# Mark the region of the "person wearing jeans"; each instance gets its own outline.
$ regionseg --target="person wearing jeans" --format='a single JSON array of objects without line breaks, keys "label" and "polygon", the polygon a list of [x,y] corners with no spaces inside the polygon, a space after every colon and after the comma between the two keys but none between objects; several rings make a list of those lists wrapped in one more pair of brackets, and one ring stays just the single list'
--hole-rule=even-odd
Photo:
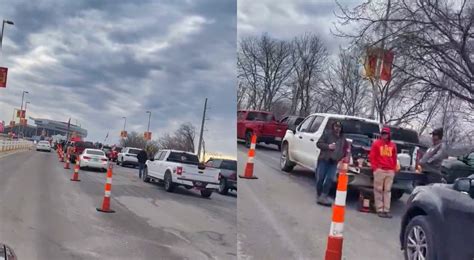
[{"label": "person wearing jeans", "polygon": [[329,132],[325,133],[317,143],[317,147],[321,150],[317,163],[317,167],[315,171],[317,196],[317,203],[326,206],[330,206],[332,202],[328,195],[333,183],[334,178],[336,174],[338,162],[346,155],[348,144],[343,133],[343,128],[341,122],[337,121],[332,124]]},{"label": "person wearing jeans", "polygon": [[144,172],[146,162],[148,159],[148,158],[147,154],[145,150],[140,150],[140,151],[137,156],[138,163],[139,167],[139,178],[142,178],[143,170]]},{"label": "person wearing jeans", "polygon": [[381,133],[381,138],[375,141],[372,145],[369,156],[374,178],[374,200],[377,213],[379,217],[386,218],[391,218],[390,210],[391,196],[391,190],[395,173],[397,169],[397,146],[391,141],[390,134],[390,128],[384,127]]}]

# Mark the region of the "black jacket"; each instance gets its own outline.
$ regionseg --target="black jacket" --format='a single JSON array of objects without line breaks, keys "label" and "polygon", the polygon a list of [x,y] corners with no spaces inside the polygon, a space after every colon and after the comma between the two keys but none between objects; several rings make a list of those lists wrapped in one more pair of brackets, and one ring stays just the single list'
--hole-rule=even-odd
[{"label": "black jacket", "polygon": [[[338,162],[346,156],[347,150],[349,144],[346,139],[342,127],[340,136],[335,135],[332,130],[333,126],[332,125],[330,130],[326,131],[317,143],[317,147],[321,149],[318,160],[322,160],[334,162]],[[330,150],[328,145],[335,142],[336,146],[335,150]]]},{"label": "black jacket", "polygon": [[137,157],[138,161],[138,162],[143,164],[147,162],[146,161],[148,160],[148,157],[146,151],[142,150],[138,153]]}]

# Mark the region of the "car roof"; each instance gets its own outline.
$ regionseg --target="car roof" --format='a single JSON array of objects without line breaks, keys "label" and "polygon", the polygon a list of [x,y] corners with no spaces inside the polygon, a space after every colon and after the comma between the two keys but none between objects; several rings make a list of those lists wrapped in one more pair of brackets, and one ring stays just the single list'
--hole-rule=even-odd
[{"label": "car roof", "polygon": [[350,119],[359,120],[367,122],[374,123],[378,125],[380,125],[380,123],[378,121],[371,119],[354,116],[344,115],[339,114],[323,113],[314,113],[309,116],[320,116],[332,118],[341,119]]},{"label": "car roof", "polygon": [[185,153],[193,155],[197,155],[195,153],[183,151],[171,149],[161,149],[158,151],[169,151],[177,153]]},{"label": "car roof", "polygon": [[273,113],[268,111],[252,110],[238,110],[238,112],[255,112],[260,113],[273,114]]}]

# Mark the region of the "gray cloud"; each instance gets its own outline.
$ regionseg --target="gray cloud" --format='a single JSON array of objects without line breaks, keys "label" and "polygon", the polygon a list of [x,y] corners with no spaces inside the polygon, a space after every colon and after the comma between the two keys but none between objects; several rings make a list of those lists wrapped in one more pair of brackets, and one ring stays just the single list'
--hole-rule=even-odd
[{"label": "gray cloud", "polygon": [[[338,52],[338,48],[345,45],[346,41],[333,35],[330,30],[334,28],[334,23],[336,19],[334,12],[339,10],[334,0],[306,0],[284,1],[262,0],[257,1],[247,0],[240,0],[238,7],[238,32],[239,38],[254,35],[259,35],[265,32],[274,37],[282,39],[290,39],[308,32],[317,34],[325,44],[331,54]],[[360,3],[360,0],[349,0],[345,1],[338,1],[343,5],[353,6]]]},{"label": "gray cloud", "polygon": [[182,122],[191,122],[198,128],[205,96],[209,98],[209,120],[205,137],[208,150],[235,155],[235,123],[236,105],[235,98],[236,2],[231,0],[158,1],[58,1],[51,0],[38,2],[1,0],[0,5],[9,7],[0,11],[0,18],[15,20],[15,26],[6,28],[1,64],[10,68],[8,87],[0,96],[0,119],[9,120],[13,106],[19,107],[21,90],[26,89],[31,93],[27,98],[31,100],[29,115],[64,120],[71,117],[89,130],[89,139],[102,140],[108,131],[115,142],[123,125],[122,116],[127,116],[128,130],[144,131],[147,123],[146,110],[152,110],[153,114],[151,126],[155,137],[174,130]]}]

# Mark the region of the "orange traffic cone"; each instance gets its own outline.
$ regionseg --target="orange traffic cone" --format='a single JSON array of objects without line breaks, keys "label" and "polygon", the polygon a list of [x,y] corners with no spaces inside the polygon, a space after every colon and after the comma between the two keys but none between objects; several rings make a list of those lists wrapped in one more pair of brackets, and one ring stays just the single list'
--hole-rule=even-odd
[{"label": "orange traffic cone", "polygon": [[64,169],[70,169],[70,156],[68,153],[66,156]]},{"label": "orange traffic cone", "polygon": [[70,180],[73,181],[80,181],[79,178],[80,163],[80,159],[78,157],[76,160],[76,164],[75,164],[73,176]]},{"label": "orange traffic cone", "polygon": [[110,208],[110,198],[111,194],[112,178],[112,164],[110,164],[107,171],[107,177],[105,187],[105,192],[102,205],[102,208],[96,208],[97,211],[107,213],[114,213],[115,211],[111,209]]},{"label": "orange traffic cone", "polygon": [[254,134],[252,137],[251,141],[251,145],[250,149],[248,153],[248,160],[246,164],[244,175],[239,175],[240,178],[253,179],[257,179],[259,178],[253,175],[254,165],[255,150],[256,146],[257,136]]},{"label": "orange traffic cone", "polygon": [[370,211],[370,199],[365,196],[363,192],[364,191],[361,191],[359,197],[359,211],[362,212],[369,213]]},{"label": "orange traffic cone", "polygon": [[[344,220],[346,200],[347,193],[348,177],[347,172],[348,168],[349,158],[347,157],[342,160],[342,166],[339,173],[337,185],[337,190],[336,195],[335,202],[332,208],[333,209],[332,220],[330,228],[330,232],[328,237],[327,246],[325,254],[325,260],[342,260],[343,238],[343,234]],[[350,145],[348,149],[348,154],[350,154]]]}]

